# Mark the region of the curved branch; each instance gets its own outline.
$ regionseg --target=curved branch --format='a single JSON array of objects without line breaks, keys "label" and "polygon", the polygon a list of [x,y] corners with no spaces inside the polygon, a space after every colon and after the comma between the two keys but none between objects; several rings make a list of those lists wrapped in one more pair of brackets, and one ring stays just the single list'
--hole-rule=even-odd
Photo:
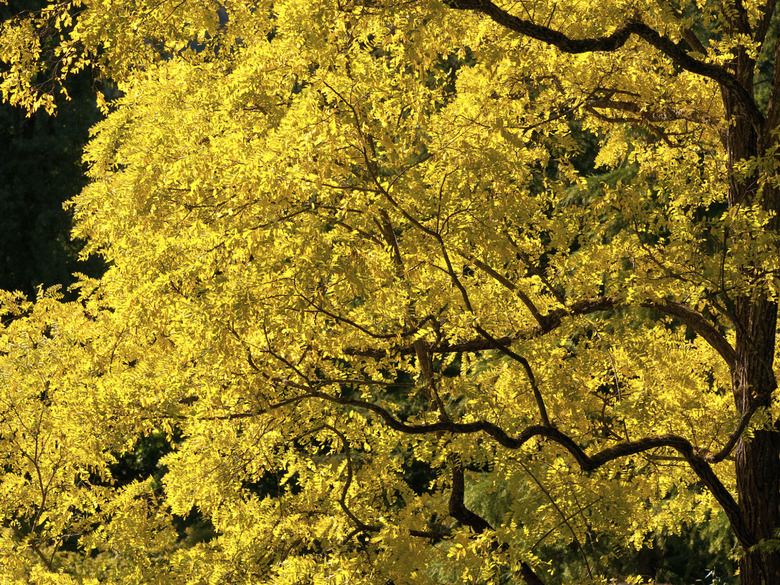
[{"label": "curved branch", "polygon": [[[507,336],[497,338],[492,342],[483,337],[458,343],[441,343],[430,347],[429,352],[439,354],[482,351],[495,348],[495,342],[502,346],[509,346],[513,341],[534,339],[550,332],[559,327],[567,316],[575,316],[613,310],[624,305],[617,299],[610,297],[596,297],[598,298],[580,300],[565,308],[560,308],[539,316],[539,326]],[[716,350],[733,371],[736,356],[735,351],[723,335],[698,312],[683,303],[667,300],[660,301],[643,301],[640,306],[655,309],[676,318],[690,327]],[[348,355],[371,357],[379,359],[392,355],[412,355],[416,352],[412,345],[391,347],[386,350],[380,349],[345,348],[344,353]]]},{"label": "curved branch", "polygon": [[443,421],[427,424],[407,424],[394,417],[389,411],[378,405],[360,400],[333,396],[313,389],[309,395],[334,403],[366,409],[377,414],[392,429],[407,434],[430,434],[440,432],[449,432],[455,434],[485,433],[508,449],[518,449],[533,438],[544,438],[560,445],[576,460],[582,471],[592,471],[613,460],[659,448],[670,448],[677,451],[718,501],[729,519],[732,528],[741,545],[747,549],[757,542],[747,525],[736,502],[714,472],[708,462],[688,440],[678,435],[670,434],[652,436],[632,441],[625,441],[604,449],[592,455],[588,455],[571,437],[554,427],[539,425],[531,425],[514,437],[495,424],[484,420],[465,423]]},{"label": "curved branch", "polygon": [[[693,329],[700,336],[714,349],[719,353],[731,370],[733,370],[736,358],[735,352],[725,337],[697,311],[683,303],[670,300],[649,300],[641,303],[642,307],[652,308],[676,318]],[[619,300],[609,297],[603,297],[594,299],[587,299],[573,304],[569,310],[559,309],[548,314],[545,318],[548,322],[549,330],[559,325],[563,317],[568,314],[579,315],[600,311],[612,310],[621,306]]]},{"label": "curved branch", "polygon": [[465,492],[465,482],[463,466],[461,461],[455,456],[452,463],[452,488],[449,503],[449,512],[451,516],[463,524],[473,529],[475,533],[479,534],[487,530],[493,530],[492,526],[482,517],[467,508],[464,502]]},{"label": "curved branch", "polygon": [[527,359],[519,355],[504,345],[501,344],[479,325],[474,326],[479,334],[487,339],[497,349],[512,359],[521,364],[524,369],[532,389],[539,411],[541,420],[545,426],[552,426],[550,422],[544,401],[540,391],[537,385],[535,377]]},{"label": "curved branch", "polygon": [[[489,522],[471,510],[467,508],[464,501],[465,493],[465,480],[462,462],[456,454],[452,458],[452,488],[449,501],[449,514],[462,524],[471,528],[476,534],[480,534],[486,530],[494,530]],[[527,585],[543,585],[542,581],[526,562],[521,562],[521,574]]]},{"label": "curved branch", "polygon": [[351,455],[351,451],[348,440],[344,434],[330,424],[324,424],[321,428],[329,430],[335,434],[339,439],[344,450],[346,461],[346,468],[347,476],[339,498],[339,503],[342,510],[356,526],[355,530],[362,532],[375,532],[379,530],[379,526],[369,525],[358,518],[347,506],[346,499],[353,480],[353,471]]},{"label": "curved branch", "polygon": [[641,306],[655,309],[675,317],[693,329],[696,333],[706,340],[712,348],[716,350],[726,362],[731,370],[734,369],[736,357],[735,351],[723,335],[699,313],[683,303],[667,300],[660,301],[644,301]]},{"label": "curved branch", "polygon": [[[564,317],[589,314],[595,312],[611,310],[617,307],[616,301],[609,297],[601,297],[593,299],[587,299],[573,303],[570,307],[557,309],[541,316],[542,324],[536,327],[495,339],[500,345],[506,346],[517,340],[530,340],[549,333],[561,325]],[[496,348],[495,344],[481,337],[457,343],[439,343],[429,348],[430,353],[441,354],[482,351]],[[369,357],[379,359],[394,355],[415,355],[415,348],[411,345],[406,346],[396,346],[385,349],[344,348],[345,355]]]},{"label": "curved branch", "polygon": [[749,92],[741,85],[736,77],[723,68],[697,59],[689,55],[683,46],[662,35],[644,23],[636,16],[617,28],[607,36],[578,39],[573,39],[558,31],[520,18],[509,13],[489,0],[445,0],[446,4],[454,9],[473,10],[484,14],[500,25],[519,34],[532,38],[553,46],[565,53],[612,52],[622,47],[632,35],[636,35],[668,57],[675,64],[685,70],[711,79],[717,82],[733,96],[747,114],[754,126],[759,127],[764,121],[764,117]]},{"label": "curved branch", "polygon": [[766,395],[759,399],[754,401],[747,410],[741,416],[736,428],[732,433],[724,446],[718,453],[705,456],[705,460],[710,463],[718,463],[726,459],[731,453],[736,446],[758,408],[768,406],[768,396]]}]

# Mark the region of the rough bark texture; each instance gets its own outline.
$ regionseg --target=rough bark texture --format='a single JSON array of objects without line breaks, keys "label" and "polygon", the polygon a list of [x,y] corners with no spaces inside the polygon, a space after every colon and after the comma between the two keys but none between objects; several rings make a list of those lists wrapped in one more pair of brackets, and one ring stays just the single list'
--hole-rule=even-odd
[{"label": "rough bark texture", "polygon": [[[756,432],[751,440],[740,440],[735,453],[736,474],[740,508],[748,528],[758,543],[774,538],[776,528],[780,525],[780,459],[778,455],[778,432],[765,430]],[[767,301],[744,298],[737,301],[737,318],[740,325],[737,335],[736,354],[737,361],[733,376],[733,385],[737,408],[743,411],[749,408],[755,400],[768,405],[776,385],[772,369],[777,311],[776,305]],[[780,583],[780,553],[762,551],[760,544],[756,550],[747,550],[740,564],[741,581],[743,585],[770,585]]]},{"label": "rough bark texture", "polygon": [[[741,585],[770,585],[780,583],[780,552],[765,550],[761,543],[773,538],[780,523],[780,458],[778,454],[778,433],[773,430],[759,430],[749,440],[741,439],[735,452],[735,468],[739,506],[747,528],[758,546],[747,549],[740,563]],[[743,296],[735,299],[734,316],[736,331],[735,360],[732,377],[733,390],[737,409],[741,414],[758,406],[771,406],[772,395],[777,386],[773,370],[774,348],[777,320],[777,305],[758,294],[752,297]],[[764,123],[757,126],[741,115],[730,94],[724,89],[723,93],[727,116],[731,121],[726,141],[730,169],[738,161],[765,154],[765,148],[771,144],[770,124]],[[733,171],[730,175],[729,196],[729,207],[758,203],[768,210],[777,211],[777,198],[773,188],[766,186],[758,200],[756,177],[740,178]],[[740,51],[732,64],[737,78],[747,88],[751,88],[755,63]],[[750,275],[752,267],[748,265],[742,268],[745,275]],[[777,229],[774,221],[767,228]]]}]

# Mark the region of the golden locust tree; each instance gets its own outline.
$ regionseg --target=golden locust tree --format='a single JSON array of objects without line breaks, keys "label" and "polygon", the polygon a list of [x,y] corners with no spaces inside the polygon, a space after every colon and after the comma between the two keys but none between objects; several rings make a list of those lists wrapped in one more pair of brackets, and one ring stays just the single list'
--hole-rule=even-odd
[{"label": "golden locust tree", "polygon": [[[613,552],[641,547],[651,535],[724,519],[733,537],[743,585],[780,584],[780,469],[775,363],[780,260],[778,252],[780,77],[775,0],[609,0],[605,2],[452,0],[223,0],[68,0],[8,20],[0,31],[3,97],[29,108],[52,107],[69,73],[93,66],[121,89],[86,150],[92,184],[72,201],[79,235],[110,264],[102,280],[82,282],[79,302],[61,303],[50,293],[32,304],[9,295],[3,299],[0,430],[3,579],[9,583],[508,583],[601,582],[628,577]],[[163,434],[171,446],[155,471],[117,482],[117,459]],[[199,518],[206,535],[184,528],[183,518]],[[549,554],[574,550],[565,563]]]}]

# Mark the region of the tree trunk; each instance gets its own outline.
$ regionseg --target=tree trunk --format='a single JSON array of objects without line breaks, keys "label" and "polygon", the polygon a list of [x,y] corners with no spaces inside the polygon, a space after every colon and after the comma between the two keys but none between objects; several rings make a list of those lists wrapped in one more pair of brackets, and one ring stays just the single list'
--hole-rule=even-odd
[{"label": "tree trunk", "polygon": [[[740,563],[740,580],[742,585],[780,585],[780,554],[761,544],[773,538],[780,525],[780,458],[778,454],[778,431],[768,429],[756,431],[750,439],[742,438],[735,451],[735,470],[739,506],[753,540],[757,545],[746,549]],[[732,315],[736,331],[734,369],[732,373],[732,385],[737,411],[741,414],[757,405],[771,407],[773,393],[777,386],[773,370],[774,351],[777,320],[777,305],[767,299],[763,290],[735,298]],[[729,91],[722,87],[722,93],[728,125],[725,141],[728,156],[729,178],[728,202],[730,208],[759,204],[767,211],[778,211],[777,190],[767,183],[758,191],[759,176],[744,177],[734,172],[736,163],[765,155],[767,149],[775,140],[767,121],[758,127],[735,101]],[[740,46],[731,64],[732,71],[741,85],[752,96],[756,61]],[[746,23],[736,19],[731,22],[735,32],[750,33]],[[748,261],[741,268],[744,276],[751,278],[757,268]],[[754,233],[732,234],[732,238],[754,238]],[[765,229],[777,230],[777,221],[771,221]]]},{"label": "tree trunk", "polygon": [[[759,544],[775,537],[775,530],[780,528],[780,458],[778,454],[778,432],[774,430],[759,430],[749,439],[741,439],[735,452],[735,470],[739,505],[747,526],[758,546],[745,551],[740,563],[741,585],[780,585],[780,553],[767,550]],[[735,299],[733,316],[736,328],[735,365],[732,377],[732,387],[738,413],[744,413],[756,405],[771,407],[772,395],[777,386],[773,370],[774,350],[778,307],[760,292],[750,297],[742,296]],[[727,116],[731,123],[726,140],[731,172],[736,162],[762,154],[767,144],[765,138],[758,134],[767,132],[767,128],[755,129],[724,94]],[[766,209],[777,208],[776,194],[768,184],[760,195],[756,191],[757,177],[741,178],[730,172],[729,207],[759,203]],[[752,75],[738,75],[746,86],[752,86]],[[755,266],[746,265],[741,268],[748,278]],[[733,234],[734,238],[753,237],[745,233]],[[766,229],[777,229],[773,220]]]},{"label": "tree trunk", "polygon": [[[740,509],[756,542],[761,543],[773,538],[776,530],[780,525],[780,458],[778,454],[778,433],[773,430],[758,430],[751,439],[741,439],[736,451],[736,475]],[[742,413],[756,403],[769,406],[776,383],[772,369],[777,311],[776,304],[764,300],[743,298],[737,300],[737,315],[738,327],[736,349],[736,365],[733,377],[733,387],[738,410]],[[741,585],[780,585],[780,552],[762,550],[760,544],[757,550],[747,550],[740,563]]]}]

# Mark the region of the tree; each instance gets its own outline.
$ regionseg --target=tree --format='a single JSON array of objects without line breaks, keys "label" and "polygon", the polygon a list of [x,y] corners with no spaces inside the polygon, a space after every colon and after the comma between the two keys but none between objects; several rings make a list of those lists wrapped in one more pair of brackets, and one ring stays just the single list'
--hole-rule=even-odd
[{"label": "tree", "polygon": [[[185,2],[60,3],[6,22],[2,30],[3,96],[29,108],[54,107],[54,96],[69,73],[93,65],[123,90],[86,149],[92,183],[73,201],[79,236],[110,265],[101,280],[82,279],[78,302],[60,303],[52,292],[32,304],[7,296],[3,360],[4,558],[8,577],[22,582],[541,583],[624,578],[610,550],[641,545],[655,533],[679,533],[683,525],[726,522],[734,538],[742,585],[780,583],[778,430],[774,410],[778,280],[776,151],[780,104],[775,2],[715,2],[495,3],[485,0],[386,2]],[[164,434],[172,446],[157,472],[141,482],[112,483],[112,462],[141,442]],[[578,556],[556,565],[544,552],[567,544]]]}]

